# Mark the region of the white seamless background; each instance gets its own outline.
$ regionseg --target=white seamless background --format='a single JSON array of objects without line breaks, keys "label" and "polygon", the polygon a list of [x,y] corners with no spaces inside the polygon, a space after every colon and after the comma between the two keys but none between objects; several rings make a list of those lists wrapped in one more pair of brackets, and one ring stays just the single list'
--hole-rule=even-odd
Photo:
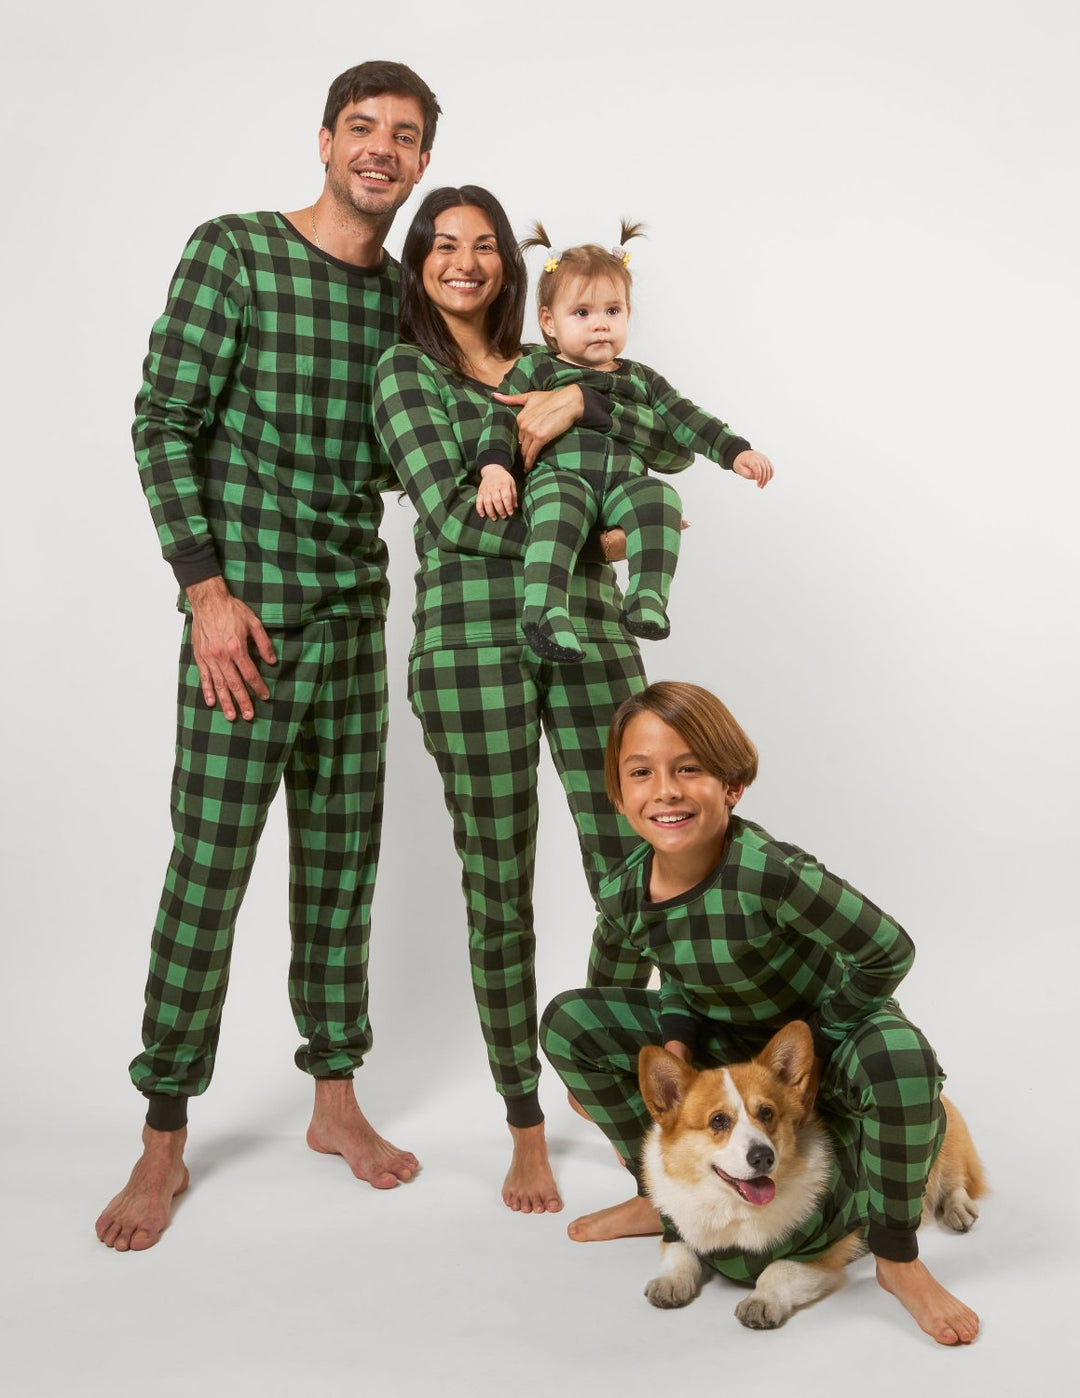
[{"label": "white seamless background", "polygon": [[[3,955],[5,1237],[1,1318],[13,1394],[90,1395],[162,1392],[369,1386],[367,1391],[646,1393],[675,1382],[797,1375],[815,1391],[899,1393],[944,1393],[961,1372],[984,1395],[1059,1373],[1064,1350],[1065,1284],[1078,1213],[1066,1186],[1078,1137],[1064,1099],[1074,1045],[1077,655],[1075,626],[1078,26],[1074,7],[1048,2],[816,3],[523,6],[107,2],[71,13],[31,6],[5,20],[4,416]],[[718,1283],[681,1315],[654,1313],[639,1294],[654,1265],[653,1242],[572,1249],[558,1220],[511,1218],[497,1201],[506,1144],[471,1001],[458,873],[439,783],[404,695],[412,594],[411,508],[389,496],[391,741],[371,972],[376,1047],[357,1084],[375,1122],[426,1163],[415,1184],[382,1197],[301,1146],[310,1089],[291,1064],[284,817],[274,809],[242,915],[214,1088],[192,1110],[193,1191],[154,1253],[125,1259],[100,1249],[89,1226],[134,1159],[141,1108],[124,1071],[137,1047],[148,938],[168,852],[177,612],[132,461],[129,424],[148,333],[190,230],[215,213],[310,204],[322,185],[315,140],[327,85],[340,70],[372,56],[405,60],[429,81],[445,109],[424,190],[471,181],[496,192],[520,232],[540,216],[557,242],[615,242],[620,215],[645,220],[649,237],[633,246],[635,304],[629,349],[772,456],[778,474],[763,494],[702,461],[678,480],[688,518],[667,643],[643,646],[651,678],[692,679],[719,692],[760,746],[763,767],[741,810],[822,858],[899,918],[920,950],[901,999],[933,1041],[983,1151],[995,1191],[971,1240],[929,1239],[936,1271],[985,1315],[975,1350],[948,1362],[856,1268],[851,1289],[773,1336],[750,1336],[729,1315],[737,1296]],[[540,1002],[583,978],[592,914],[559,784],[545,765],[536,895]],[[627,1193],[605,1146],[569,1113],[550,1071],[541,1086],[569,1217]],[[387,244],[396,254],[419,193],[400,215]]]}]

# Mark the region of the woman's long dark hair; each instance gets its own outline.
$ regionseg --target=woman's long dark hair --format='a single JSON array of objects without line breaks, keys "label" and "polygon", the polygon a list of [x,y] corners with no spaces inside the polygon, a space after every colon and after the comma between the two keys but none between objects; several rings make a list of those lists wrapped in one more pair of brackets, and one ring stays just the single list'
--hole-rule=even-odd
[{"label": "woman's long dark hair", "polygon": [[514,359],[520,352],[527,282],[524,263],[507,216],[496,198],[483,187],[467,185],[459,188],[441,187],[431,191],[419,206],[404,241],[401,265],[401,291],[399,330],[402,338],[420,347],[427,355],[467,377],[460,350],[440,312],[431,304],[423,285],[422,267],[434,243],[436,218],[446,210],[466,206],[478,207],[491,219],[503,268],[503,287],[487,311],[487,329],[492,349],[504,359]]}]

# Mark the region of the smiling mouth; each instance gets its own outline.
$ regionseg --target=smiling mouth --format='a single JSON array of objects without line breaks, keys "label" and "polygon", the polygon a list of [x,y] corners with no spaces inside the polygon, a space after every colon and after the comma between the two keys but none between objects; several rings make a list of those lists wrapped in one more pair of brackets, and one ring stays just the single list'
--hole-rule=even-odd
[{"label": "smiling mouth", "polygon": [[655,815],[649,818],[651,822],[664,828],[674,828],[682,825],[692,819],[692,812],[679,812],[660,815]]},{"label": "smiling mouth", "polygon": [[362,169],[356,172],[360,178],[374,180],[383,183],[388,183],[392,182],[391,177],[387,172],[375,169]]},{"label": "smiling mouth", "polygon": [[443,284],[452,289],[463,291],[472,291],[477,290],[482,286],[482,282],[478,281],[458,279],[446,279]]},{"label": "smiling mouth", "polygon": [[715,1164],[711,1167],[719,1177],[733,1187],[740,1196],[747,1202],[754,1205],[766,1205],[773,1200],[776,1190],[774,1181],[769,1176],[761,1176],[748,1179],[738,1179],[729,1175]]}]

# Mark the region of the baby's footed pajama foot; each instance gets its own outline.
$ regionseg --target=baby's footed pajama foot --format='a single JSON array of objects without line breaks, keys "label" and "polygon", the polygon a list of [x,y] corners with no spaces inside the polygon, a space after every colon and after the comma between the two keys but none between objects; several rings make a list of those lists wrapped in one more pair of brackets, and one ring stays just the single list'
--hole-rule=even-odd
[{"label": "baby's footed pajama foot", "polygon": [[535,619],[524,621],[523,631],[530,646],[539,657],[560,662],[581,661],[584,655],[575,633],[568,614],[563,608],[551,608]]},{"label": "baby's footed pajama foot", "polygon": [[657,593],[647,590],[643,590],[626,597],[621,619],[627,630],[636,637],[655,640],[664,639],[670,634],[670,625],[663,600]]}]

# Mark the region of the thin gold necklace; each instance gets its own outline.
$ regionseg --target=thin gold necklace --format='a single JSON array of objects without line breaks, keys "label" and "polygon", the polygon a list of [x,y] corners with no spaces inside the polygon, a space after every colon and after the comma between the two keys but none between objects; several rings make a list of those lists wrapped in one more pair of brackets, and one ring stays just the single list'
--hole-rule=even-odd
[{"label": "thin gold necklace", "polygon": [[324,250],[320,241],[315,220],[315,207],[313,203],[310,211],[311,221],[314,240],[316,245],[320,250]]}]

